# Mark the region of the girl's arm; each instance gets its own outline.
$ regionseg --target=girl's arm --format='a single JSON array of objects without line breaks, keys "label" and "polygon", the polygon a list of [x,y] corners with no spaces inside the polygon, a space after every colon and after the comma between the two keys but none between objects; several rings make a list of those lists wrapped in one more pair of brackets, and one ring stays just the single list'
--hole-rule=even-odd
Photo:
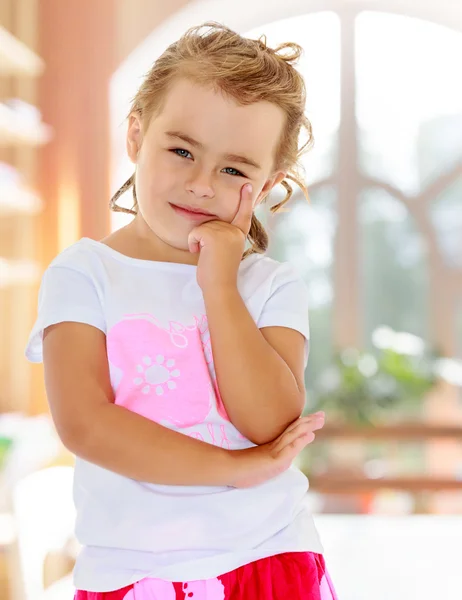
[{"label": "girl's arm", "polygon": [[273,440],[283,432],[287,426],[301,415],[305,402],[304,376],[305,338],[298,331],[283,327],[267,327],[260,330],[247,309],[238,289],[237,277],[244,250],[246,237],[250,229],[254,205],[251,186],[245,183],[240,192],[240,199],[236,215],[231,223],[216,220],[207,222],[195,228],[189,235],[189,248],[191,252],[199,252],[197,278],[204,296],[218,385],[223,402],[231,421],[239,431],[256,444],[263,444]]},{"label": "girl's arm", "polygon": [[288,425],[301,415],[305,402],[304,372],[305,338],[297,331],[283,327],[267,327],[260,330],[247,309],[236,286],[216,286],[208,288],[204,286],[204,296],[211,338],[214,361],[220,393],[231,421],[239,431],[256,444],[264,444],[274,439],[282,433]]},{"label": "girl's arm", "polygon": [[230,451],[205,443],[173,431],[115,404],[110,381],[106,350],[105,334],[93,326],[71,322],[63,322],[45,329],[43,343],[46,389],[53,419],[59,436],[66,447],[81,458],[124,476],[140,481],[168,485],[252,486],[270,479],[287,468],[298,453],[314,439],[313,431],[323,426],[322,417],[310,417],[292,425],[275,443],[246,450]]}]

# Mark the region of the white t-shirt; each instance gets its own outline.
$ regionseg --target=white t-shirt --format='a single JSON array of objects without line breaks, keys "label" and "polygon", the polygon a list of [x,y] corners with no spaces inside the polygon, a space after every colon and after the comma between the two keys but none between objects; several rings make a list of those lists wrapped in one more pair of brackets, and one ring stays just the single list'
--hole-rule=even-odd
[{"label": "white t-shirt", "polygon": [[[42,361],[42,332],[50,325],[65,321],[86,323],[100,329],[106,335],[111,381],[117,403],[173,430],[225,448],[240,449],[254,446],[230,422],[219,396],[212,360],[210,340],[202,292],[196,281],[196,266],[129,258],[99,242],[84,238],[61,253],[45,272],[40,290],[38,316],[27,346],[26,355],[33,363]],[[74,569],[74,583],[77,588],[92,591],[111,591],[147,577],[176,581],[189,581],[216,577],[255,560],[288,551],[323,552],[311,515],[306,507],[307,478],[295,467],[261,485],[251,488],[173,486],[155,485],[127,478],[76,457],[74,499],[77,511],[76,536],[83,547]],[[241,262],[238,278],[239,291],[258,327],[281,326],[292,328],[309,337],[307,294],[304,284],[289,266],[260,255],[251,255]]]}]

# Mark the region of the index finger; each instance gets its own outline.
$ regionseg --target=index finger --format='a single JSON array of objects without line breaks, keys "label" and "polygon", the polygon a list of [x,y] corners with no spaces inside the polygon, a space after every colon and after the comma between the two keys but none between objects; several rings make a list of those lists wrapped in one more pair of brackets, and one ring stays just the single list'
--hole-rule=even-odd
[{"label": "index finger", "polygon": [[231,224],[238,228],[247,236],[249,232],[253,213],[252,184],[245,184],[241,189],[241,194],[240,201],[237,212]]}]

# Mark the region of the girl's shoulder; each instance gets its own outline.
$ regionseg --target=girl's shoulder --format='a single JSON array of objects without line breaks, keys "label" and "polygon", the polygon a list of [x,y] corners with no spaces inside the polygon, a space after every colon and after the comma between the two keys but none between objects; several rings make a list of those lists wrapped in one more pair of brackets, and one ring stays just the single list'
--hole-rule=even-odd
[{"label": "girl's shoulder", "polygon": [[58,267],[65,267],[72,268],[79,270],[91,267],[94,264],[100,261],[101,257],[101,249],[98,247],[102,244],[89,238],[82,238],[61,251],[52,261],[49,266],[49,268]]},{"label": "girl's shoulder", "polygon": [[307,289],[305,282],[298,271],[291,263],[285,262],[280,262],[271,258],[264,254],[255,254],[248,256],[243,262],[239,274],[239,287],[244,298],[257,297],[267,299],[279,290],[286,288],[289,293],[301,294],[306,295]]},{"label": "girl's shoulder", "polygon": [[264,254],[259,254],[255,253],[247,257],[243,262],[240,272],[244,280],[248,279],[265,281],[267,282],[282,283],[290,281],[302,281],[302,277],[295,267],[291,263],[284,261],[278,261]]}]

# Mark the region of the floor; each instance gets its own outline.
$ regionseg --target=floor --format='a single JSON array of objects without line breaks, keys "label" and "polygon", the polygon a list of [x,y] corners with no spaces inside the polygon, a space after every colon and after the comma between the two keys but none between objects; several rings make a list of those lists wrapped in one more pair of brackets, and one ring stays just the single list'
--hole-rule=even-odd
[{"label": "floor", "polygon": [[324,545],[326,561],[340,600],[462,600],[462,517],[417,516],[389,517],[351,515],[317,515],[315,519]]}]

